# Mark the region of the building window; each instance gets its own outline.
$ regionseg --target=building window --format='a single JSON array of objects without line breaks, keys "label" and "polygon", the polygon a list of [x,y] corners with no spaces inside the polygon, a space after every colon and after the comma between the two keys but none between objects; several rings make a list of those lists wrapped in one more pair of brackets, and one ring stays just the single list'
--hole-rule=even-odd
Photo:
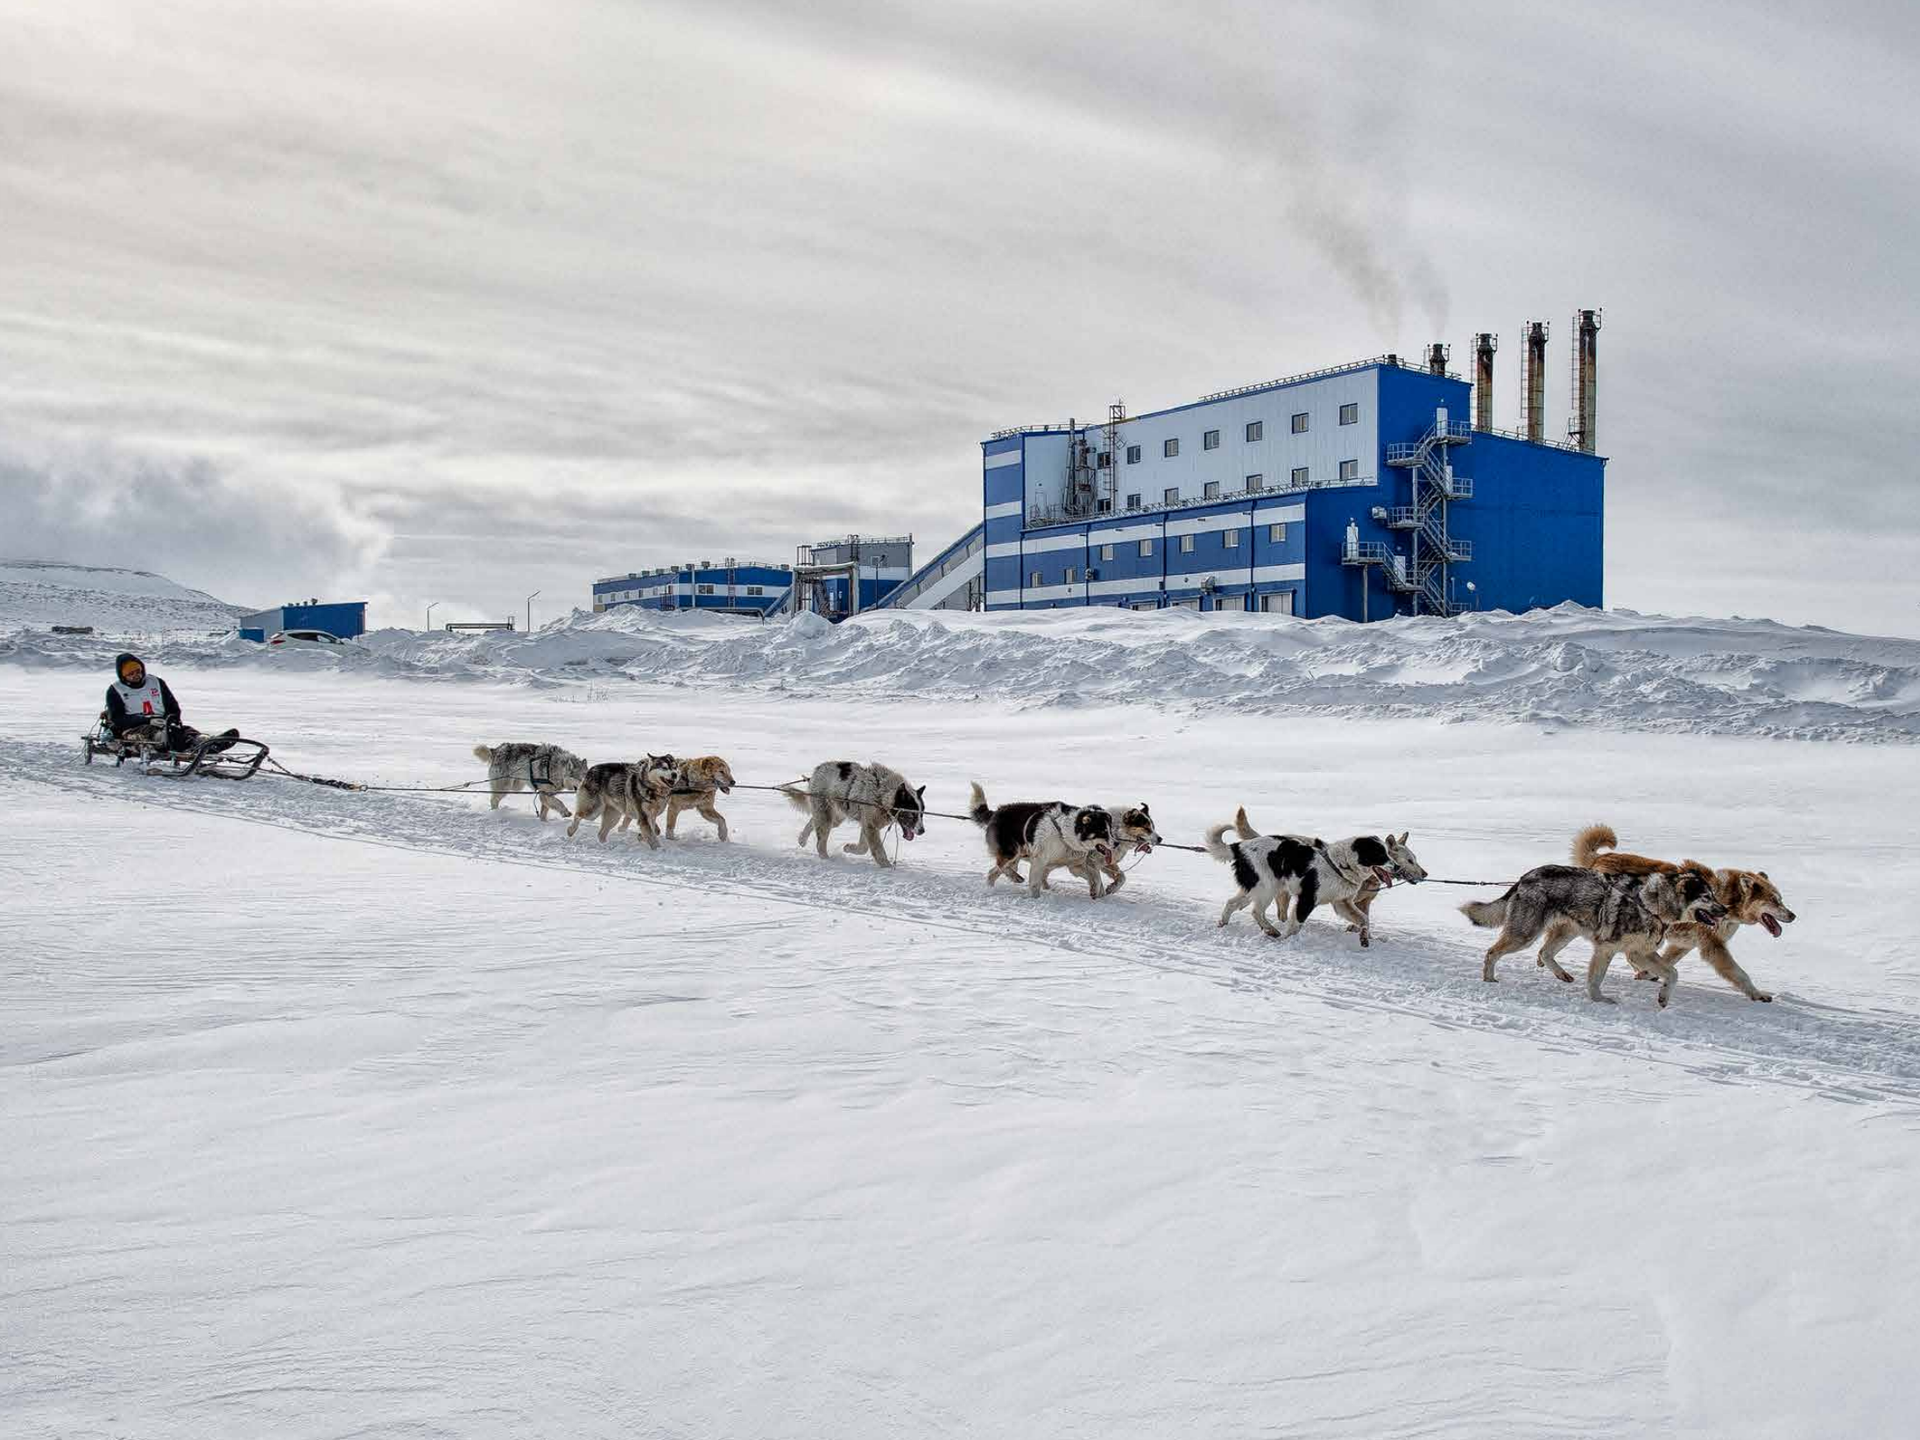
[{"label": "building window", "polygon": [[763,594],[763,587],[758,585],[750,585],[745,588],[748,596],[759,596]]},{"label": "building window", "polygon": [[1294,614],[1294,591],[1290,589],[1260,596],[1260,609],[1265,612],[1289,615]]},{"label": "building window", "polygon": [[[1142,500],[1141,493],[1129,493],[1126,498],[1126,508],[1130,510],[1136,510],[1141,508]],[[1139,447],[1133,447],[1137,450]]]},{"label": "building window", "polygon": [[697,594],[714,594],[714,586],[709,583],[705,583],[697,585]]},{"label": "building window", "polygon": [[1264,425],[1263,421],[1248,421],[1245,427],[1245,440],[1249,442],[1256,442],[1263,439]]},{"label": "building window", "polygon": [[1180,492],[1178,487],[1168,487],[1163,492],[1163,502],[1167,504],[1176,504],[1180,499]]},{"label": "building window", "polygon": [[1339,470],[1339,478],[1344,481],[1358,480],[1359,476],[1357,458],[1340,461]]},{"label": "building window", "polygon": [[1219,448],[1220,442],[1220,433],[1218,429],[1203,431],[1203,450],[1213,450]]},{"label": "building window", "polygon": [[1153,553],[1153,541],[1150,539],[1143,539],[1139,541],[1138,552],[1139,556],[1144,557],[1150,557]]},{"label": "building window", "polygon": [[1096,467],[1100,469],[1107,469],[1112,467],[1112,453],[1108,451],[1101,451],[1097,453]]},{"label": "building window", "polygon": [[1220,495],[1220,482],[1216,481],[1204,482],[1203,489],[1203,499],[1217,499]]},{"label": "building window", "polygon": [[1101,561],[1106,562],[1112,561],[1114,557],[1114,548],[1112,544],[1105,544],[1100,547],[1099,557]]},{"label": "building window", "polygon": [[1190,533],[1179,536],[1179,552],[1183,554],[1193,553],[1195,546],[1195,536]]},{"label": "building window", "polygon": [[1140,463],[1142,456],[1142,446],[1135,444],[1126,447],[1126,463],[1130,465]]},{"label": "building window", "polygon": [[1229,549],[1239,548],[1240,542],[1240,532],[1236,529],[1224,531],[1222,535],[1223,547]]},{"label": "building window", "polygon": [[1258,490],[1264,488],[1264,475],[1257,473],[1245,476],[1245,488],[1249,490]]},{"label": "building window", "polygon": [[1291,470],[1291,486],[1296,487],[1305,487],[1308,483],[1308,467],[1296,467]]},{"label": "building window", "polygon": [[1358,412],[1359,408],[1357,403],[1348,403],[1340,406],[1339,411],[1339,425],[1357,425],[1359,416]]},{"label": "building window", "polygon": [[1295,434],[1307,433],[1309,426],[1309,416],[1305,411],[1291,415],[1291,432]]},{"label": "building window", "polygon": [[1175,438],[1167,438],[1163,443],[1163,457],[1168,458],[1176,457],[1179,453],[1179,440]]},{"label": "building window", "polygon": [[1110,498],[1102,497],[1096,501],[1096,509],[1097,513],[1106,514],[1112,512],[1112,501]]},{"label": "building window", "polygon": [[1063,583],[1069,585],[1076,583],[1076,568],[1070,566],[1065,568],[1063,579]]},{"label": "building window", "polygon": [[1287,527],[1285,523],[1269,525],[1269,543],[1285,543]]},{"label": "building window", "polygon": [[1042,572],[1036,570],[1030,573],[1029,588],[1039,588],[1042,584]]}]

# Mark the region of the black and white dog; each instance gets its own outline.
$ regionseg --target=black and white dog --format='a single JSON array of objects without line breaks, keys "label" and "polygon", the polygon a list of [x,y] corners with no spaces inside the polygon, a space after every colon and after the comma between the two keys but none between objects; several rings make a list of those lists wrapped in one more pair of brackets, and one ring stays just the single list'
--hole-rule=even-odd
[{"label": "black and white dog", "polygon": [[587,768],[578,787],[576,812],[566,832],[570,839],[583,821],[599,820],[599,839],[603,844],[616,826],[622,831],[638,820],[636,840],[657,851],[660,847],[658,816],[665,807],[679,775],[679,763],[672,755],[649,755],[641,762],[598,763]]},{"label": "black and white dog", "polygon": [[1574,979],[1557,963],[1557,954],[1578,935],[1593,942],[1587,980],[1590,1001],[1617,1003],[1599,987],[1615,953],[1624,953],[1637,971],[1659,979],[1658,1005],[1667,1006],[1677,977],[1677,959],[1662,958],[1658,951],[1671,925],[1690,921],[1712,928],[1729,913],[1714,895],[1710,878],[1691,871],[1634,876],[1602,873],[1578,866],[1544,864],[1526,873],[1498,900],[1466,903],[1459,908],[1475,926],[1502,928],[1483,958],[1483,980],[1495,982],[1497,960],[1547,935],[1536,962],[1565,983]]},{"label": "black and white dog", "polygon": [[1104,872],[1113,862],[1113,814],[1104,807],[1075,807],[1064,802],[1014,802],[997,807],[990,807],[977,781],[971,787],[969,816],[982,828],[989,856],[994,863],[985,876],[990,887],[1003,875],[1019,884],[1018,862],[1023,859],[1031,861],[1027,881],[1031,895],[1038,896],[1047,886],[1047,877],[1056,869],[1069,868],[1086,880],[1092,899],[1105,893]]},{"label": "black and white dog", "polygon": [[885,853],[884,830],[897,823],[904,841],[911,841],[925,830],[924,786],[915,788],[898,772],[883,765],[836,761],[816,765],[804,789],[798,786],[781,786],[781,792],[799,809],[809,814],[809,821],[800,832],[797,843],[805,845],[811,836],[821,859],[827,857],[827,841],[830,831],[849,819],[860,827],[860,841],[842,846],[847,854],[871,854],[876,864],[884,868],[892,864]]},{"label": "black and white dog", "polygon": [[536,795],[539,818],[547,821],[550,806],[564,816],[572,814],[557,792],[573,792],[580,784],[587,765],[582,758],[555,745],[509,742],[495,747],[475,745],[472,754],[488,766],[491,795],[490,808],[497,810],[505,795],[531,789]]},{"label": "black and white dog", "polygon": [[[1105,894],[1112,894],[1125,884],[1126,876],[1120,862],[1136,850],[1143,855],[1151,853],[1154,846],[1163,843],[1145,802],[1137,805],[1089,807],[1103,810],[1111,817],[1111,856],[1097,866]],[[1085,857],[1071,869],[1093,887],[1096,864],[1092,857]]]},{"label": "black and white dog", "polygon": [[[1389,888],[1397,879],[1416,884],[1428,875],[1406,843],[1408,834],[1352,837],[1329,844],[1316,838],[1290,835],[1253,835],[1228,844],[1222,837],[1236,827],[1244,837],[1250,829],[1243,807],[1234,821],[1209,828],[1205,838],[1206,853],[1231,866],[1238,891],[1223,907],[1218,924],[1225,927],[1237,910],[1253,905],[1253,917],[1263,932],[1274,938],[1292,938],[1318,904],[1327,904],[1358,932],[1363,947],[1371,944],[1368,911],[1355,901],[1374,888]],[[1283,933],[1267,918],[1266,911],[1277,899],[1287,927]]]}]

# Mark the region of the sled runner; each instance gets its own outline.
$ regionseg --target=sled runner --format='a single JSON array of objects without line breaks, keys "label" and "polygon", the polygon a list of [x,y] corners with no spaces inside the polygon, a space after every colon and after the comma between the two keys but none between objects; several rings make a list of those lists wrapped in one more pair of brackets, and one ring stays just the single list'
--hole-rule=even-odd
[{"label": "sled runner", "polygon": [[116,767],[133,762],[147,774],[178,778],[201,776],[239,780],[251,777],[266,759],[270,748],[264,743],[236,736],[203,736],[186,749],[172,750],[163,739],[122,739],[112,734],[106,712],[102,711],[93,730],[82,737],[85,763],[91,765],[97,757],[111,758]]}]

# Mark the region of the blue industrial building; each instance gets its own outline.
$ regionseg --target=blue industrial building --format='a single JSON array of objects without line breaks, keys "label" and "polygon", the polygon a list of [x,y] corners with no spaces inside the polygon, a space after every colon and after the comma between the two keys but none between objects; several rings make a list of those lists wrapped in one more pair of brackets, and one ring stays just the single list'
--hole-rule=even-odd
[{"label": "blue industrial building", "polygon": [[1114,405],[1105,424],[1024,427],[999,432],[983,443],[984,604],[987,610],[1095,605],[1259,611],[1355,619],[1602,602],[1604,459],[1592,451],[1595,310],[1577,314],[1575,416],[1567,444],[1543,439],[1545,324],[1530,324],[1524,385],[1525,433],[1491,429],[1492,336],[1477,337],[1478,387],[1445,371],[1445,348],[1436,346],[1423,366],[1387,356],[1208,396],[1192,404],[1130,417]]},{"label": "blue industrial building", "polygon": [[271,634],[292,630],[318,630],[342,639],[353,639],[365,633],[366,601],[327,603],[312,600],[292,603],[246,616],[238,622],[239,638],[263,643]]},{"label": "blue industrial building", "polygon": [[595,613],[627,605],[663,611],[703,610],[718,613],[764,616],[790,608],[809,609],[835,620],[878,605],[912,573],[912,536],[870,537],[852,535],[799,547],[793,564],[733,559],[659,568],[596,580],[591,587]]}]

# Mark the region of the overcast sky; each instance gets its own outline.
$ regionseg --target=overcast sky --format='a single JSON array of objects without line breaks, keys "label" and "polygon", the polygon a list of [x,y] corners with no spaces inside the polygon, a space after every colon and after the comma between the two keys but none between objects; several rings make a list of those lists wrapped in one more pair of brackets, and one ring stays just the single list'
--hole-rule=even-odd
[{"label": "overcast sky", "polygon": [[240,603],[368,596],[377,624],[510,614],[537,588],[536,621],[586,601],[591,577],[683,559],[791,555],[795,543],[860,528],[944,543],[979,518],[979,440],[996,427],[1174,405],[1216,389],[1444,339],[1465,371],[1475,329],[1501,335],[1497,423],[1518,424],[1520,322],[1550,319],[1550,425],[1567,410],[1569,313],[1604,306],[1597,434],[1608,466],[1607,603],[1920,634],[1919,245],[1920,7],[1468,4],[909,4],[836,1],[231,4],[0,0],[0,554],[150,568]]}]

